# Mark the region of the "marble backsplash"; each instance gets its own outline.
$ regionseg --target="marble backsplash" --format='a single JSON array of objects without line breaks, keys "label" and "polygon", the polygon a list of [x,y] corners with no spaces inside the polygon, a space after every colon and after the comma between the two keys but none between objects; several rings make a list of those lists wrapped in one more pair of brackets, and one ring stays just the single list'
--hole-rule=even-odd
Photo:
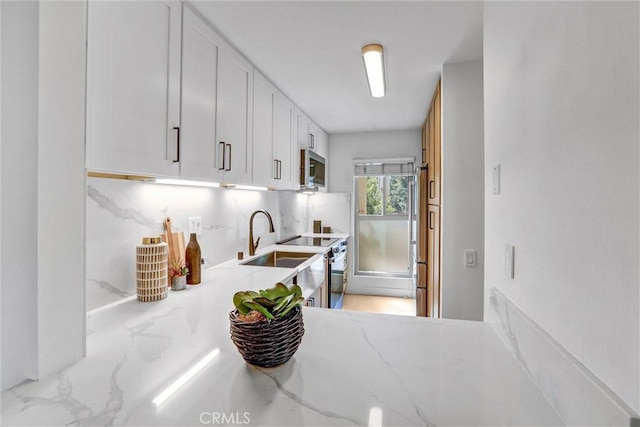
[{"label": "marble backsplash", "polygon": [[198,238],[206,268],[235,257],[238,251],[248,252],[249,217],[256,209],[265,209],[272,215],[276,232],[268,234],[268,223],[264,215],[257,215],[254,220],[254,236],[261,237],[260,246],[265,247],[284,237],[309,231],[308,200],[320,195],[309,196],[293,192],[273,191],[269,192],[167,185],[114,179],[87,178],[86,220],[86,307],[89,311],[136,294],[135,277],[135,249],[144,236],[158,235],[164,232],[163,219],[171,216],[173,232],[184,232],[186,244],[189,238],[188,216],[200,216],[202,220],[202,233]]},{"label": "marble backsplash", "polygon": [[322,222],[322,226],[330,226],[333,233],[345,233],[350,234],[351,212],[351,193],[318,193],[309,197],[308,203],[309,209],[309,221],[310,219],[309,229],[312,230],[313,220],[319,220]]}]

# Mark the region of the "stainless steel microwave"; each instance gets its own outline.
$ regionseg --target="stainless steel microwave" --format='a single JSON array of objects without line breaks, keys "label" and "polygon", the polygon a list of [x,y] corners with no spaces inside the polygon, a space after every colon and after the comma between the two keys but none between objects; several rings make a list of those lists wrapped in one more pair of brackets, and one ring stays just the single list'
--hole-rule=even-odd
[{"label": "stainless steel microwave", "polygon": [[310,188],[321,187],[325,187],[326,183],[325,168],[325,158],[308,149],[302,149],[300,152],[300,183],[301,187]]}]

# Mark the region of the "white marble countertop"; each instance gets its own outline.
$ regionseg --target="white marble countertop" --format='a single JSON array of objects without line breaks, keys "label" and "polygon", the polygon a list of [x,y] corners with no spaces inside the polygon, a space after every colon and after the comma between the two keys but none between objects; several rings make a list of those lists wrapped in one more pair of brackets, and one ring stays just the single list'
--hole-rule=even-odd
[{"label": "white marble countertop", "polygon": [[[202,284],[169,295],[167,299],[153,303],[126,302],[88,317],[87,356],[67,369],[36,382],[19,386],[2,393],[2,425],[169,425],[246,424],[259,426],[398,425],[416,426],[461,425],[563,425],[561,421],[490,326],[484,323],[349,312],[305,307],[303,311],[305,332],[300,348],[288,363],[273,369],[256,368],[246,364],[230,340],[228,314],[232,308],[232,295],[237,290],[265,288],[296,273],[291,269],[239,266],[236,259],[204,271]],[[157,407],[153,400],[208,355],[213,358],[192,378]]]}]

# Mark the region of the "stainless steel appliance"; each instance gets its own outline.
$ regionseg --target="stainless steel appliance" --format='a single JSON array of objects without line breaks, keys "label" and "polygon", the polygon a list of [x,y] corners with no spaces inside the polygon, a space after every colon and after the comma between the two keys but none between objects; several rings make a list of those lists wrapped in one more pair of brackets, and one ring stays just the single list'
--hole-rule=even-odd
[{"label": "stainless steel appliance", "polygon": [[300,149],[300,186],[304,188],[311,188],[324,187],[326,182],[325,178],[325,158],[308,149]]},{"label": "stainless steel appliance", "polygon": [[299,246],[305,246],[332,247],[324,256],[324,287],[321,295],[314,294],[310,299],[307,304],[312,306],[338,309],[342,308],[344,294],[346,290],[347,282],[347,243],[346,239],[341,240],[337,238],[316,237],[312,237],[297,235],[280,240],[275,244]]},{"label": "stainless steel appliance", "polygon": [[347,286],[347,240],[343,240],[332,248],[332,253],[333,257],[331,260],[330,269],[331,271],[329,284],[328,303],[329,308],[336,309],[342,309],[343,303],[343,299]]},{"label": "stainless steel appliance", "polygon": [[299,246],[317,246],[328,247],[332,245],[339,240],[337,238],[315,237],[311,237],[298,235],[296,236],[290,237],[276,242],[276,244],[290,245]]}]

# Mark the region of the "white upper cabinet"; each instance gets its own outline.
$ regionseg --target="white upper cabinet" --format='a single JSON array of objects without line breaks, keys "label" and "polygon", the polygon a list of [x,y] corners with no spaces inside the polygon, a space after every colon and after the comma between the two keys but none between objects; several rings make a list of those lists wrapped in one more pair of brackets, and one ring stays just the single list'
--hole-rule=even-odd
[{"label": "white upper cabinet", "polygon": [[305,113],[298,109],[298,144],[300,149],[314,149],[315,145],[315,138],[314,131],[311,120],[307,117]]},{"label": "white upper cabinet", "polygon": [[256,185],[271,186],[277,175],[277,163],[274,157],[274,140],[275,138],[274,129],[275,115],[274,117],[276,95],[274,86],[269,82],[259,73],[255,72],[254,76],[253,123],[253,180]]},{"label": "white upper cabinet", "polygon": [[217,122],[218,168],[223,174],[223,181],[227,183],[252,184],[251,172],[252,160],[253,91],[253,66],[238,53],[225,44],[220,51],[218,61]]},{"label": "white upper cabinet", "polygon": [[220,180],[222,176],[216,156],[218,152],[218,146],[216,138],[216,113],[218,62],[219,53],[224,42],[209,26],[192,12],[189,8],[185,7],[183,11],[182,46],[181,126],[180,163],[180,176],[188,178],[199,179]]},{"label": "white upper cabinet", "polygon": [[253,123],[253,179],[255,184],[265,186],[284,189],[292,189],[292,160],[294,140],[294,105],[286,98],[260,73],[255,72],[254,78]]},{"label": "white upper cabinet", "polygon": [[137,2],[90,2],[88,6],[87,103],[87,167],[91,169],[170,176],[178,175],[178,149],[180,78],[181,20],[181,3],[177,1],[157,1]]},{"label": "white upper cabinet", "polygon": [[328,134],[321,129],[316,126],[315,139],[315,149],[316,153],[325,158],[325,161],[328,157]]},{"label": "white upper cabinet", "polygon": [[295,108],[292,102],[286,98],[283,94],[277,92],[275,100],[275,152],[274,156],[278,166],[277,175],[275,186],[278,188],[288,189],[299,188],[293,184],[297,182],[294,180],[295,174],[293,167],[295,163],[293,160],[294,155],[298,150],[294,131],[295,129]]}]

